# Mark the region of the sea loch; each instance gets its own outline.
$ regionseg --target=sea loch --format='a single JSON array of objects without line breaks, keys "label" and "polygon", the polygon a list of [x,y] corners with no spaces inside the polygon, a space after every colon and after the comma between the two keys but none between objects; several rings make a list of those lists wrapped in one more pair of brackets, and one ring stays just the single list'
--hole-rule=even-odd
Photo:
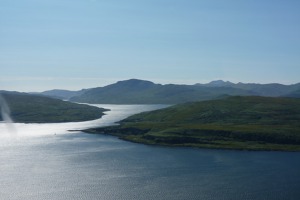
[{"label": "sea loch", "polygon": [[103,199],[107,200],[130,199],[153,199],[158,200],[162,199],[179,200],[187,199],[222,200],[253,200],[274,199],[282,200],[287,199],[291,200],[300,198],[300,152],[266,152],[217,150],[184,148],[175,148],[152,146],[127,142],[111,136],[86,134],[79,131],[71,132],[66,131],[72,129],[80,129],[103,125],[110,125],[134,113],[165,107],[161,105],[121,105],[98,105],[110,109],[102,119],[87,122],[75,123],[39,124],[14,124],[15,133],[8,133],[6,124],[0,123],[0,199],[16,200],[59,199],[70,200],[80,200]]}]

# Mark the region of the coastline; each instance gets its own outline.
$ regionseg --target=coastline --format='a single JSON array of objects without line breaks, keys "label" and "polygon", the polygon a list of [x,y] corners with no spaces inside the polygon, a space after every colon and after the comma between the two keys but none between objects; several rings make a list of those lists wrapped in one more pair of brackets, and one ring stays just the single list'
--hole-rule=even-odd
[{"label": "coastline", "polygon": [[[294,152],[300,152],[300,145],[283,144],[267,143],[262,143],[258,141],[238,141],[227,143],[221,143],[223,142],[216,143],[216,141],[212,141],[211,143],[206,142],[200,143],[183,143],[159,142],[156,137],[151,140],[145,138],[145,134],[142,133],[140,134],[137,133],[137,129],[131,134],[127,134],[129,133],[124,134],[120,133],[121,131],[121,125],[117,125],[119,126],[114,126],[95,128],[86,129],[81,131],[88,134],[96,134],[109,135],[114,136],[122,140],[135,143],[149,145],[157,146],[172,147],[178,148],[182,147],[186,147],[204,149],[211,149],[228,150],[251,151],[271,151]],[[145,133],[142,129],[141,131]]]}]

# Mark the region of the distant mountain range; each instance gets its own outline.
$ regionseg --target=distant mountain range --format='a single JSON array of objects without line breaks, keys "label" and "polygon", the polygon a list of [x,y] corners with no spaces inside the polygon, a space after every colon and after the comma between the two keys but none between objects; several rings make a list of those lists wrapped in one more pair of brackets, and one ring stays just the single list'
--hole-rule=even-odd
[{"label": "distant mountain range", "polygon": [[87,90],[88,92],[88,89],[84,89],[77,91],[62,90],[58,89],[52,89],[54,90],[50,90],[39,93],[31,93],[33,94],[37,94],[50,97],[59,99],[68,100],[73,97],[76,96],[78,96],[86,92]]},{"label": "distant mountain range", "polygon": [[225,82],[221,80],[217,80],[219,81],[213,81],[207,84],[196,84],[198,85],[210,87],[228,87],[246,90],[251,91],[258,94],[260,96],[278,97],[279,96],[288,96],[295,92],[295,91],[300,90],[300,83],[295,84],[291,85],[286,85],[275,83],[266,84],[248,83],[239,83],[235,84],[229,81]]},{"label": "distant mountain range", "polygon": [[170,84],[164,85],[158,84],[148,81],[133,79],[124,81],[120,81],[114,84],[102,87],[91,89],[87,91],[81,95],[72,97],[70,100],[75,102],[98,103],[126,104],[174,104],[186,102],[191,101],[199,101],[211,99],[215,99],[225,95],[257,95],[251,91],[236,88],[228,87],[214,87],[214,88],[197,85],[180,85]]},{"label": "distant mountain range", "polygon": [[256,96],[279,97],[294,97],[299,98],[300,88],[300,83],[291,85],[285,85],[276,83],[268,84],[242,83],[237,83],[237,84],[227,81],[218,80],[205,84],[186,85],[170,84],[163,85],[144,80],[132,79],[118,82],[107,86],[88,89],[78,91],[58,90],[54,90],[46,91],[39,94],[50,96],[54,98],[66,99],[74,102],[108,104],[175,104],[187,102],[209,100],[222,98],[225,96]]}]

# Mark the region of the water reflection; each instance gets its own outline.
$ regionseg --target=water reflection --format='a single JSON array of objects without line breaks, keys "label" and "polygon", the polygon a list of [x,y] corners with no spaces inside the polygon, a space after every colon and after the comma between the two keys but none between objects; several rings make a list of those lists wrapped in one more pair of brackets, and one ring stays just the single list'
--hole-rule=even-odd
[{"label": "water reflection", "polygon": [[137,112],[156,109],[162,106],[138,106],[98,105],[98,106],[111,109],[102,119],[78,123],[42,124],[17,124],[19,139],[7,140],[3,139],[5,124],[0,124],[1,135],[0,142],[0,199],[27,200],[89,200],[93,199],[120,200],[128,199],[137,200],[181,200],[185,199],[194,200],[202,199],[207,200],[266,200],[299,199],[300,195],[300,156],[299,152],[257,152],[180,148],[173,148],[144,145],[123,141],[111,136],[87,134],[75,132],[68,132],[69,129],[79,129],[102,125],[110,125],[117,121]]},{"label": "water reflection", "polygon": [[122,105],[100,104],[93,104],[93,106],[109,109],[102,118],[90,121],[80,122],[58,123],[53,123],[49,124],[45,123],[35,124],[13,123],[14,131],[13,135],[11,129],[7,123],[1,122],[0,125],[0,137],[6,137],[10,138],[13,137],[36,136],[46,135],[53,134],[64,134],[70,130],[80,130],[93,127],[113,125],[114,123],[119,121],[131,115],[142,112],[154,110],[162,108],[167,107],[167,105]]}]

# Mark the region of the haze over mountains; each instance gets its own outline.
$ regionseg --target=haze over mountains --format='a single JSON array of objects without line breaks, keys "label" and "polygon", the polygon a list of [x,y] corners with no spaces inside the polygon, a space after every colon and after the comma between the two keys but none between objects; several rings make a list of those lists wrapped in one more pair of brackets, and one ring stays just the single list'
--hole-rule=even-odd
[{"label": "haze over mountains", "polygon": [[38,94],[42,94],[42,95],[51,97],[61,99],[65,99],[67,100],[75,96],[76,96],[80,95],[84,93],[89,89],[84,89],[77,91],[62,90],[58,89],[52,89],[54,90],[43,91],[45,92],[37,93]]},{"label": "haze over mountains", "polygon": [[118,82],[107,86],[81,90],[79,91],[57,90],[46,91],[40,94],[58,98],[65,99],[76,102],[89,103],[114,104],[175,104],[193,101],[200,101],[221,98],[225,96],[257,96],[280,97],[291,97],[300,98],[300,83],[289,85],[285,85],[276,83],[268,84],[242,83],[237,83],[237,84],[227,81],[227,82],[220,80],[215,81],[205,84],[185,85],[169,84],[163,85],[144,80],[131,79]]}]

